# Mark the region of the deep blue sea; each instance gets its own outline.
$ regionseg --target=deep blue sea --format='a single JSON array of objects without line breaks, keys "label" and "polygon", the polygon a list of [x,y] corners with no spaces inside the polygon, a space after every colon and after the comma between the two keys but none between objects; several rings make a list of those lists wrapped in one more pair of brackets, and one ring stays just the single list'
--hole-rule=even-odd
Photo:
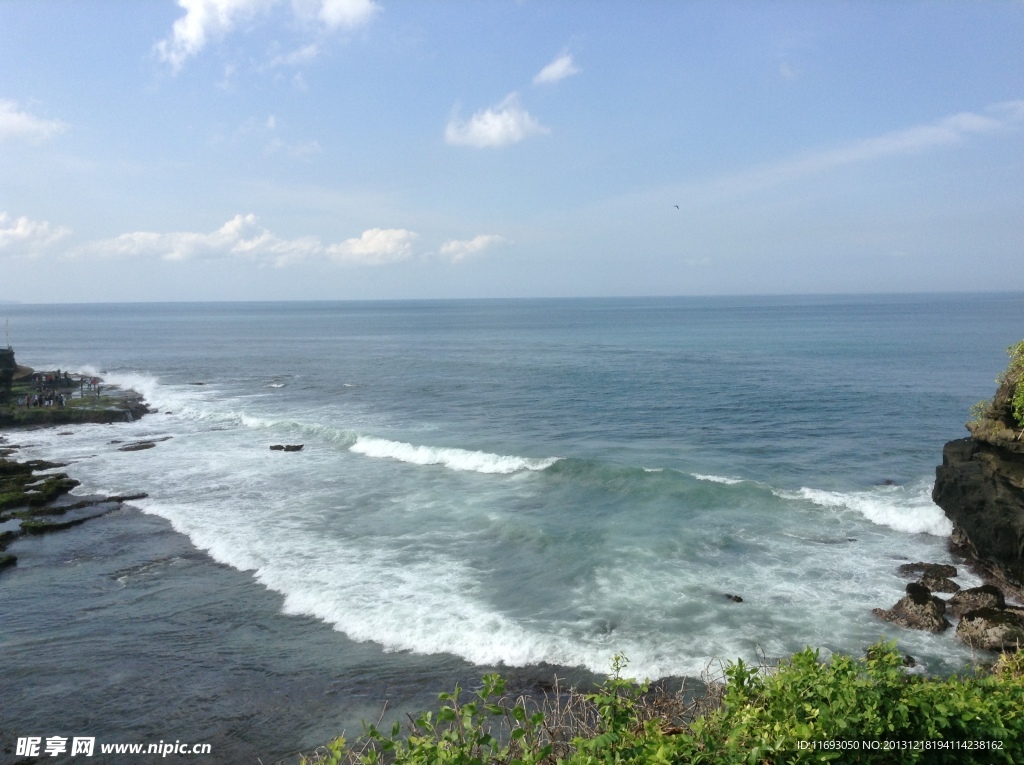
[{"label": "deep blue sea", "polygon": [[[716,659],[780,657],[807,646],[856,654],[881,637],[895,638],[931,672],[956,671],[973,657],[950,635],[921,634],[880,623],[870,609],[892,606],[907,584],[894,572],[900,561],[954,562],[946,549],[951,526],[929,496],[944,442],[964,436],[970,404],[991,396],[1009,344],[1024,338],[1024,294],[966,295],[2,306],[18,361],[37,369],[87,370],[142,393],[159,412],[136,422],[7,433],[20,455],[65,461],[82,494],[148,492],[147,500],[72,530],[14,544],[20,565],[0,575],[0,745],[17,735],[95,735],[109,741],[182,740],[211,742],[220,762],[268,762],[376,717],[383,703],[405,710],[488,666],[545,677],[577,667],[601,674],[623,652],[635,677],[697,675]],[[166,438],[147,451],[120,452],[115,441]],[[270,451],[270,444],[301,444],[302,452]]]}]

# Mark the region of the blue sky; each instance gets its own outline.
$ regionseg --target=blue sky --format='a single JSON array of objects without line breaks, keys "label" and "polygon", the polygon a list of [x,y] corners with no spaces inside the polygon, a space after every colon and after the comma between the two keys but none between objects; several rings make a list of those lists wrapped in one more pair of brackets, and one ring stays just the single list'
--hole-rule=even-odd
[{"label": "blue sky", "polygon": [[1024,2],[393,2],[389,0],[182,0],[161,2],[6,0],[0,3],[0,299],[30,302],[424,298],[1024,290]]}]

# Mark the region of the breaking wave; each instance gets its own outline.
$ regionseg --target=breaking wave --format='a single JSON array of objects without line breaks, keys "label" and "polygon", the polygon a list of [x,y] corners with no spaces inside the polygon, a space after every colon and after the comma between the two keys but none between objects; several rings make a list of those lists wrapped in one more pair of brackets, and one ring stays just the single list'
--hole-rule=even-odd
[{"label": "breaking wave", "polygon": [[531,458],[500,455],[479,451],[472,451],[455,448],[420,446],[368,436],[360,436],[350,448],[352,452],[375,458],[388,458],[416,465],[439,465],[455,470],[494,474],[509,474],[525,470],[534,471],[544,470],[557,462],[561,458]]}]

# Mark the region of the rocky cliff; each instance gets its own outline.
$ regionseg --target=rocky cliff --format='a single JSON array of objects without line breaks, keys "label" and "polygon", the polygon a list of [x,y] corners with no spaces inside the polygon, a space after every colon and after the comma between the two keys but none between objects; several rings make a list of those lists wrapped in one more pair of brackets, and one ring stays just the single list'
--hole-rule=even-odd
[{"label": "rocky cliff", "polygon": [[943,463],[937,469],[933,498],[954,524],[953,541],[962,551],[995,576],[1017,586],[1024,585],[1024,436],[1024,424],[1020,419],[1018,390],[1024,388],[1024,341],[1008,349],[1012,362],[1001,378],[993,401],[979,406],[976,419],[967,425],[972,437],[948,442],[943,451]]}]

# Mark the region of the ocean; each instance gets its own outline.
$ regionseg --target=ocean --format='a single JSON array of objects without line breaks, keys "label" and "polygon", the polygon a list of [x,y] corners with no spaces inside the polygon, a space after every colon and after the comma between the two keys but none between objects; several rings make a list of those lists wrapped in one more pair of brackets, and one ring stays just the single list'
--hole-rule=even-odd
[{"label": "ocean", "polygon": [[[619,652],[635,677],[696,676],[717,661],[783,657],[806,646],[857,655],[880,638],[894,639],[929,672],[957,672],[974,657],[951,637],[902,630],[871,615],[902,597],[901,561],[955,562],[946,548],[951,525],[929,497],[944,442],[964,436],[970,404],[992,395],[1006,346],[1024,337],[1024,294],[455,301],[65,305],[2,306],[18,361],[38,369],[82,370],[142,393],[157,412],[135,422],[7,433],[19,456],[65,461],[82,494],[147,492],[130,507],[66,532],[14,543],[19,566],[0,575],[0,746],[26,735],[96,736],[99,741],[209,741],[218,762],[268,762],[360,728],[360,721],[429,705],[434,695],[494,667],[527,681],[605,673]],[[118,452],[119,444],[165,438],[146,451]],[[271,451],[273,444],[303,444],[301,452]],[[980,583],[961,566],[961,585]]]}]

